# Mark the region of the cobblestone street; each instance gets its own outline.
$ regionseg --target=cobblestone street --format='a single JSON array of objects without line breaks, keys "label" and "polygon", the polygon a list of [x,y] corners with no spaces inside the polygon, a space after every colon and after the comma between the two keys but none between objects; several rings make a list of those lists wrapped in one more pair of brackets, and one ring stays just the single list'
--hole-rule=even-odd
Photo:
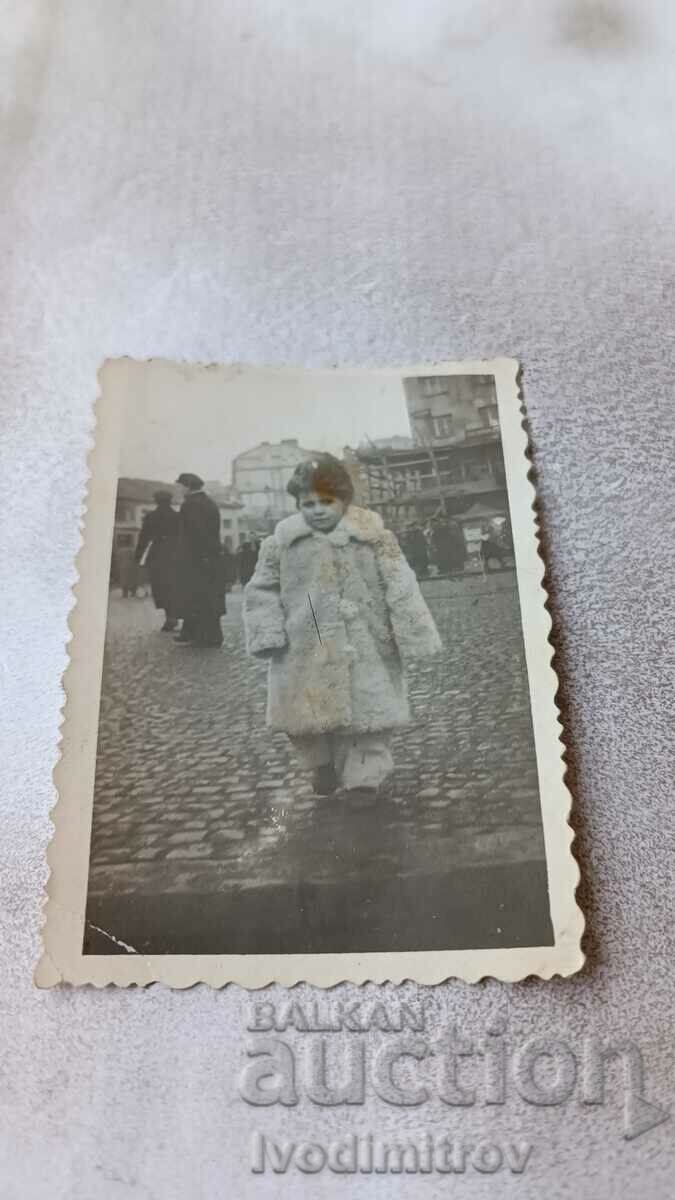
[{"label": "cobblestone street", "polygon": [[[158,630],[161,620],[149,599],[111,597],[102,690],[90,877],[90,921],[100,926],[107,899],[169,897],[238,898],[254,889],[280,896],[309,885],[314,903],[321,885],[351,886],[362,907],[373,901],[367,889],[378,882],[421,896],[427,879],[469,878],[479,881],[486,869],[543,866],[543,852],[536,773],[514,571],[429,581],[422,586],[446,647],[442,658],[417,669],[409,678],[414,724],[397,734],[393,745],[396,767],[374,814],[349,811],[343,794],[315,798],[308,776],[297,765],[286,737],[265,729],[266,665],[245,657],[240,590],[229,595],[223,651],[183,648]],[[112,947],[98,944],[93,952],[109,952]]]}]

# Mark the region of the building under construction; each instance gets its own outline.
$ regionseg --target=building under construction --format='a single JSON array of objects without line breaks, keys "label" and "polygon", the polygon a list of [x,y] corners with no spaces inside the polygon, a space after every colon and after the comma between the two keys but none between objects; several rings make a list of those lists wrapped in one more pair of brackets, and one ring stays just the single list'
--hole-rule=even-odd
[{"label": "building under construction", "polygon": [[492,376],[472,375],[468,376],[439,376],[405,379],[404,385],[413,443],[403,449],[387,443],[386,439],[362,444],[357,450],[344,450],[355,483],[357,502],[379,511],[388,526],[397,530],[414,520],[425,524],[436,516],[454,517],[462,526],[469,541],[474,535],[474,528],[508,517],[508,504],[494,380]]}]

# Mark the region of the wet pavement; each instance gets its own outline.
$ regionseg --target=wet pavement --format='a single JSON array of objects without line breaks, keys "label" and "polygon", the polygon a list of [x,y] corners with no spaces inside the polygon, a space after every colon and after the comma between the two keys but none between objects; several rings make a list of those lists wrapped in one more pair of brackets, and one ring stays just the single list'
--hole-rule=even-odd
[{"label": "wet pavement", "polygon": [[[546,941],[545,880],[537,782],[514,572],[427,581],[422,586],[444,642],[444,655],[409,675],[414,724],[396,734],[393,744],[396,769],[373,811],[354,811],[343,793],[317,798],[286,737],[265,728],[266,665],[245,656],[239,591],[229,595],[222,650],[183,648],[158,630],[161,622],[150,599],[111,597],[103,679],[91,857],[89,921],[137,948],[196,952],[196,925],[212,952],[232,952],[235,944],[260,952],[263,926],[275,949],[297,949],[311,922],[298,911],[319,913],[308,946],[327,938],[335,950],[350,920],[362,930],[361,948],[394,948],[411,911],[428,910],[427,926],[440,928],[438,945],[447,945],[447,921],[468,905],[481,930],[451,935],[458,946],[464,936],[481,936],[484,944],[511,944],[524,938]],[[89,952],[113,952],[109,936],[90,933]],[[537,913],[528,936],[528,897]],[[223,939],[222,926],[249,932]]]}]

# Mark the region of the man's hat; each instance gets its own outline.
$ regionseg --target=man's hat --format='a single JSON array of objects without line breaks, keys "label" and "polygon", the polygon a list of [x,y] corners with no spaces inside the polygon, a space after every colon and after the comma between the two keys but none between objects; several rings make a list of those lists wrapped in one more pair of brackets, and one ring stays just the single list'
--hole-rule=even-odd
[{"label": "man's hat", "polygon": [[171,502],[173,499],[173,493],[168,490],[160,489],[153,493],[153,498],[157,503],[166,502],[166,501]]},{"label": "man's hat", "polygon": [[186,472],[179,475],[176,482],[192,490],[196,490],[204,486],[204,481],[196,474]]}]

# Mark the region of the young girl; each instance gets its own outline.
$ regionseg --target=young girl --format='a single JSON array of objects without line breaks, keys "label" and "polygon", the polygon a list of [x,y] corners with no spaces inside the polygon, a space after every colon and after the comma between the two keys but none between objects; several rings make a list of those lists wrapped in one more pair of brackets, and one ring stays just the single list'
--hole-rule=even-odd
[{"label": "young girl", "polygon": [[286,489],[295,497],[298,513],[283,519],[262,545],[256,571],[245,589],[244,612],[248,653],[269,659],[267,725],[288,734],[303,765],[314,771],[314,791],[326,795],[342,785],[347,791],[372,797],[393,766],[390,744],[391,731],[410,722],[404,666],[413,659],[433,655],[441,649],[439,636],[416,580],[393,535],[375,512],[352,505],[353,483],[345,467],[330,455],[321,455],[298,466]]}]

